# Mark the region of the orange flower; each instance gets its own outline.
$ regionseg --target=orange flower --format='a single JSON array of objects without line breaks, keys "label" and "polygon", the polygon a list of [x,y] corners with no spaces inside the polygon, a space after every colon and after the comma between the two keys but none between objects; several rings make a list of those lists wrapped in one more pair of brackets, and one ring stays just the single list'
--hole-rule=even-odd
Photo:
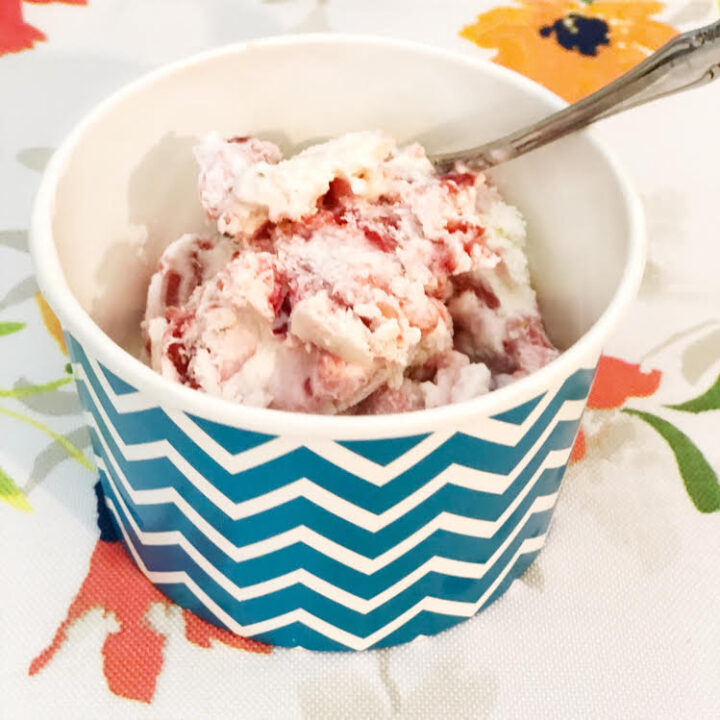
[{"label": "orange flower", "polygon": [[476,22],[462,29],[461,36],[484,48],[498,50],[493,60],[542,84],[571,103],[593,92],[627,71],[676,35],[676,31],[670,26],[651,18],[665,8],[663,3],[649,0],[601,0],[585,2],[576,0],[521,0],[517,6],[496,8],[478,16]]},{"label": "orange flower", "polygon": [[64,355],[68,355],[67,349],[61,325],[58,319],[39,291],[35,296],[35,301],[38,306],[42,320],[49,333],[57,343],[60,349]]}]

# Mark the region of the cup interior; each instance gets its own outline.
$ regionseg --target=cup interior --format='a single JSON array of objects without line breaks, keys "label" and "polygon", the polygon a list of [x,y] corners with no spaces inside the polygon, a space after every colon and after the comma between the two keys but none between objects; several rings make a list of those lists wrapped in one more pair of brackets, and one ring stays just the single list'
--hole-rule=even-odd
[{"label": "cup interior", "polygon": [[[469,147],[505,134],[560,108],[561,102],[539,87],[493,64],[394,41],[309,36],[288,40],[252,43],[215,51],[139,81],[107,102],[78,135],[56,185],[52,231],[62,269],[72,294],[109,338],[137,355],[147,284],[162,250],[181,234],[207,227],[196,195],[197,168],[191,149],[206,132],[217,129],[223,136],[254,135],[277,142],[285,152],[352,130],[382,129],[402,143],[420,141],[430,153]],[[491,175],[506,199],[520,208],[528,223],[528,252],[533,280],[550,337],[563,350],[573,344],[598,320],[618,289],[629,255],[631,217],[615,171],[604,152],[585,134],[576,134],[495,169]]]}]

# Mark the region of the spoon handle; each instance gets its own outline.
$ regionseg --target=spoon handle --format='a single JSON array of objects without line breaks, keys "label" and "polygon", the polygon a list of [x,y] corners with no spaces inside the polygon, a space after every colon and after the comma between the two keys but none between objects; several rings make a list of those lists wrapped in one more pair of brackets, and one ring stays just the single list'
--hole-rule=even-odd
[{"label": "spoon handle", "polygon": [[652,54],[630,71],[594,93],[538,122],[490,143],[467,150],[434,156],[432,159],[440,173],[450,170],[456,161],[461,161],[473,169],[482,170],[504,162],[549,143],[558,138],[587,126],[595,121],[670,94],[702,85],[720,77],[720,20],[710,25],[679,35]]}]

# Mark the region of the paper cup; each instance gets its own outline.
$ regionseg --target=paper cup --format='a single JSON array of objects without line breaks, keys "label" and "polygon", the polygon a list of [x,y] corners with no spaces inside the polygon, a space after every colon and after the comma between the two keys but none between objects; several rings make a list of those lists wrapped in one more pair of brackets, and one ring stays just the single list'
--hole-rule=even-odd
[{"label": "paper cup", "polygon": [[517,205],[528,221],[530,267],[549,335],[565,351],[547,367],[502,389],[464,403],[406,414],[363,417],[315,416],[239,406],[170,382],[136,359],[147,283],[163,248],[182,233],[203,227],[191,146],[210,129],[227,136],[252,134],[278,141],[286,152],[316,140],[359,129],[383,129],[402,143],[419,139],[430,153],[472,146],[533,121],[564,105],[557,97],[521,77],[485,61],[390,39],[322,35],[276,38],[222,48],[170,66],[132,83],[91,112],[54,156],[44,176],[34,211],[31,245],[40,287],[63,325],[108,507],[136,564],[162,592],[199,615],[238,634],[280,645],[326,650],[359,650],[401,643],[448,628],[491,604],[529,566],[543,545],[602,345],[637,290],[644,263],[644,231],[638,200],[611,156],[586,132],[499,167],[492,175],[508,201]]}]

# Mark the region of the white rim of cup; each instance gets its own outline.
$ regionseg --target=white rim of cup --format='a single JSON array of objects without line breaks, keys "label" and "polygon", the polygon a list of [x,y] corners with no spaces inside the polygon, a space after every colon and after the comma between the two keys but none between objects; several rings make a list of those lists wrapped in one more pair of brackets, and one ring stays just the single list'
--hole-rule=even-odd
[{"label": "white rim of cup", "polygon": [[277,36],[222,46],[161,67],[124,86],[100,103],[79,122],[52,157],[44,173],[33,207],[30,237],[30,247],[41,291],[65,328],[70,331],[86,352],[139,391],[155,398],[161,407],[181,410],[222,424],[265,434],[331,440],[377,440],[421,434],[448,427],[455,427],[480,416],[492,416],[524,403],[546,391],[556,382],[569,376],[597,354],[638,290],[643,274],[647,244],[643,211],[639,198],[614,155],[589,130],[583,132],[588,141],[602,154],[613,173],[623,196],[629,220],[628,253],[623,274],[615,293],[602,314],[585,334],[547,366],[504,387],[470,400],[425,410],[370,416],[320,415],[246,406],[206,394],[166,379],[112,341],[90,317],[73,295],[65,279],[53,239],[52,225],[57,185],[71,155],[87,129],[128,96],[160,79],[173,75],[199,62],[244,51],[251,48],[309,44],[370,45],[393,47],[457,62],[493,74],[560,109],[568,104],[553,93],[521,75],[481,58],[474,58],[452,51],[415,42],[368,35],[328,33]]}]

